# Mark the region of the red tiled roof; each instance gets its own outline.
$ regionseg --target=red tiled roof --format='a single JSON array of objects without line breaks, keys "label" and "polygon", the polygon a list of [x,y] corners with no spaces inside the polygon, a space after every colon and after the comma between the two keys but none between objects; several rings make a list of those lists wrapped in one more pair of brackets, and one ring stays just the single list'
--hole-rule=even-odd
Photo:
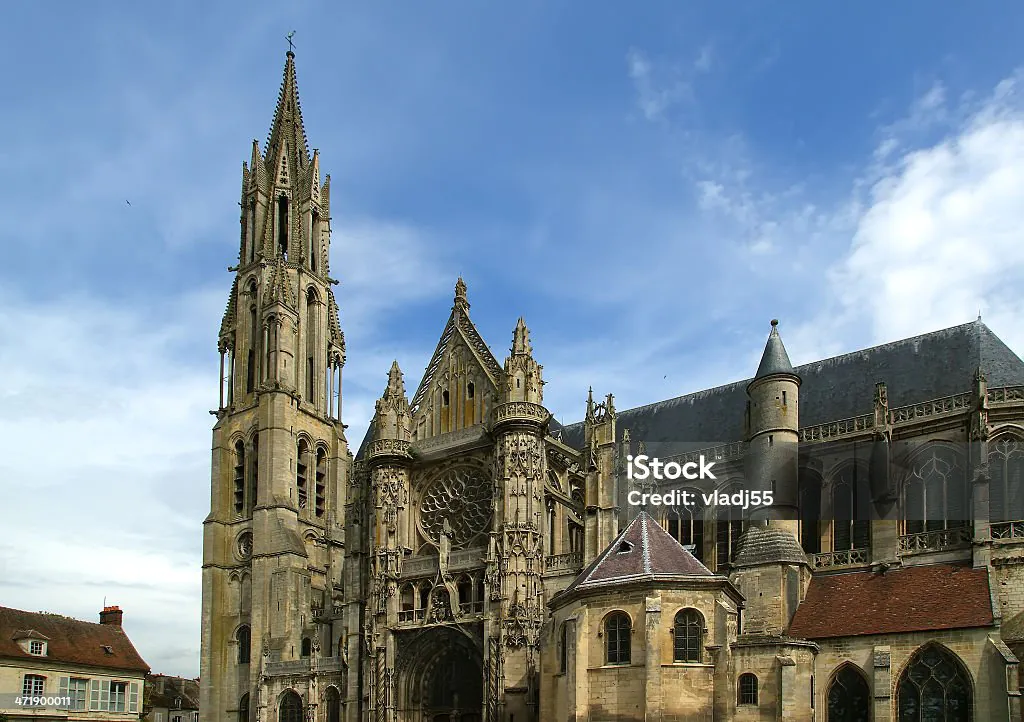
[{"label": "red tiled roof", "polygon": [[[121,627],[116,625],[105,625],[78,620],[54,614],[28,612],[0,606],[0,658],[44,660],[130,671],[149,672],[149,667],[140,656]],[[27,653],[14,640],[30,630],[37,632],[47,639],[47,654],[43,659]],[[105,647],[110,647],[111,653],[106,652]]]},{"label": "red tiled roof", "polygon": [[710,577],[714,574],[689,552],[644,510],[634,520],[565,590],[563,594],[575,590],[620,583],[676,577]]},{"label": "red tiled roof", "polygon": [[951,565],[927,565],[891,570],[884,573],[868,571],[814,576],[790,626],[789,635],[798,638],[812,639],[989,626],[994,623],[987,570]]}]

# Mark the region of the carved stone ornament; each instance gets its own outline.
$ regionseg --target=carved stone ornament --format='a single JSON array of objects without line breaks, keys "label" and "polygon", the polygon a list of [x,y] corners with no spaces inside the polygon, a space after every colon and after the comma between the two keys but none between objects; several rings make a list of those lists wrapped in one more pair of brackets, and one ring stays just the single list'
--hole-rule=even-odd
[{"label": "carved stone ornament", "polygon": [[425,537],[436,545],[440,545],[445,522],[452,527],[449,538],[453,548],[461,547],[488,528],[492,512],[492,484],[483,470],[469,465],[451,468],[434,478],[424,490],[420,506],[419,522]]},{"label": "carved stone ornament", "polygon": [[253,550],[253,540],[252,533],[247,531],[238,536],[236,547],[236,553],[239,559],[243,560],[247,560],[251,558]]}]

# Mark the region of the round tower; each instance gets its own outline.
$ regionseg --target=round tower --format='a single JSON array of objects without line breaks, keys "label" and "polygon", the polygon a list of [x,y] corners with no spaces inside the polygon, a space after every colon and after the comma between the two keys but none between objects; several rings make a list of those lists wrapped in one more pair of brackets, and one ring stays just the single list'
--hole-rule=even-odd
[{"label": "round tower", "polygon": [[754,511],[753,518],[767,518],[773,520],[771,525],[786,529],[796,536],[798,532],[797,510],[798,498],[797,492],[799,441],[799,391],[801,380],[793,368],[779,333],[777,320],[772,320],[770,333],[756,375],[747,388],[748,400],[747,417],[748,439],[748,481],[750,489],[772,492],[773,506]]}]

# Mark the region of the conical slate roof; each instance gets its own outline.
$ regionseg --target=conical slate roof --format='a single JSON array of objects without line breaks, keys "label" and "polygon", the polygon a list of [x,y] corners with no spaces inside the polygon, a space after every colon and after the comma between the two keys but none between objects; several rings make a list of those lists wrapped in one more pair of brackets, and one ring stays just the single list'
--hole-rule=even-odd
[{"label": "conical slate roof", "polygon": [[777,374],[796,375],[785,348],[777,329],[778,321],[773,319],[771,323],[772,328],[761,360],[754,380]]},{"label": "conical slate roof", "polygon": [[641,512],[618,536],[561,594],[567,594],[576,590],[585,590],[643,581],[664,581],[698,577],[711,577],[716,576],[688,551],[645,511]]}]

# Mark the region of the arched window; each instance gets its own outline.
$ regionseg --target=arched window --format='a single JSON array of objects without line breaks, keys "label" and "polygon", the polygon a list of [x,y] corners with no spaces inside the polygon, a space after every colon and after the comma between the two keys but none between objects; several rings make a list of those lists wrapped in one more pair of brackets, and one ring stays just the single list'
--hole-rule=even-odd
[{"label": "arched window", "polygon": [[283,194],[278,198],[278,239],[279,255],[286,259],[288,254],[289,209],[288,200],[287,196]]},{"label": "arched window", "polygon": [[[722,571],[728,568],[737,553],[740,539],[745,527],[741,506],[718,506],[717,511],[718,518],[716,524],[716,556],[717,570]],[[731,486],[721,491],[729,495],[740,489],[736,486]]]},{"label": "arched window", "polygon": [[813,470],[802,468],[799,473],[798,486],[798,501],[800,525],[799,529],[801,546],[806,553],[811,554],[821,553],[821,477]]},{"label": "arched window", "polygon": [[256,235],[256,205],[254,200],[250,200],[248,207],[248,212],[246,224],[246,261],[249,263],[253,262],[255,257]]},{"label": "arched window", "polygon": [[311,229],[310,236],[309,259],[310,269],[315,272],[318,270],[318,259],[320,248],[320,218],[317,211],[313,210],[311,214]]},{"label": "arched window", "polygon": [[751,673],[744,673],[739,677],[738,684],[738,704],[743,705],[758,705],[758,681],[756,676]]},{"label": "arched window", "polygon": [[990,520],[994,522],[1024,520],[1024,444],[1017,438],[1006,436],[990,442],[989,460],[990,482]]},{"label": "arched window", "polygon": [[680,611],[675,615],[673,629],[673,662],[700,663],[702,659],[704,628],[704,618],[696,609],[685,609]]},{"label": "arched window", "polygon": [[692,497],[695,501],[693,505],[673,507],[668,513],[668,530],[671,536],[679,541],[683,546],[693,546],[691,553],[699,560],[703,560],[704,534],[704,508],[701,501],[701,493],[691,489]]},{"label": "arched window", "polygon": [[258,502],[259,476],[259,435],[257,431],[252,438],[250,485],[250,491],[249,504],[250,508],[255,508]]},{"label": "arched window", "polygon": [[914,459],[912,467],[903,487],[903,509],[904,533],[909,534],[963,527],[969,523],[969,490],[964,469],[958,454],[953,449],[937,444],[933,444]]},{"label": "arched window", "polygon": [[234,484],[234,509],[236,514],[240,515],[244,513],[245,509],[245,448],[243,440],[238,440],[235,445]]},{"label": "arched window", "polygon": [[[257,310],[255,305],[250,307],[250,321],[247,357],[246,378],[246,392],[251,393],[254,389],[257,376],[257,356],[256,351],[259,334],[259,330],[257,318]],[[255,283],[252,283],[250,292],[254,301],[256,296]]]},{"label": "arched window", "polygon": [[631,624],[629,616],[622,612],[615,612],[607,617],[605,624],[607,664],[611,665],[630,664],[631,658]]},{"label": "arched window", "polygon": [[238,722],[249,722],[249,694],[247,693],[240,698],[238,710]]},{"label": "arched window", "polygon": [[301,642],[301,657],[307,657],[311,656],[312,650],[312,640],[308,637],[304,637]]},{"label": "arched window", "polygon": [[327,451],[322,447],[318,447],[316,451],[315,476],[315,514],[317,518],[324,517],[326,506],[327,457]]},{"label": "arched window", "polygon": [[298,503],[299,511],[307,509],[308,493],[308,478],[309,446],[305,439],[300,439],[297,447],[296,470],[296,487]]},{"label": "arched window", "polygon": [[279,706],[279,715],[278,722],[303,722],[303,712],[301,699],[297,693],[289,689],[282,695]]},{"label": "arched window", "polygon": [[547,540],[548,554],[553,555],[557,553],[556,546],[556,541],[557,521],[555,505],[553,501],[549,501],[547,505]]},{"label": "arched window", "polygon": [[897,706],[898,722],[930,722],[935,719],[944,722],[969,722],[973,719],[971,684],[967,673],[958,659],[946,649],[936,644],[928,644],[916,652],[901,674],[897,686]]},{"label": "arched window", "polygon": [[247,664],[250,662],[251,646],[251,633],[249,625],[244,625],[238,628],[236,637],[238,646],[238,664]]},{"label": "arched window", "polygon": [[315,404],[316,382],[315,359],[317,355],[318,340],[320,335],[319,328],[319,299],[314,288],[310,287],[307,292],[306,299],[306,315],[304,332],[306,337],[306,361],[305,378],[306,400]]},{"label": "arched window", "polygon": [[865,677],[851,664],[844,664],[835,674],[829,687],[827,695],[828,712],[827,716],[828,722],[871,722],[871,703],[872,697]]},{"label": "arched window", "polygon": [[341,704],[340,695],[337,688],[332,686],[327,691],[325,695],[325,701],[327,709],[327,722],[340,722],[341,716]]},{"label": "arched window", "polygon": [[833,478],[832,499],[833,519],[833,551],[847,551],[855,549],[867,549],[870,545],[870,496],[867,471],[858,464],[850,464],[843,467]]}]

